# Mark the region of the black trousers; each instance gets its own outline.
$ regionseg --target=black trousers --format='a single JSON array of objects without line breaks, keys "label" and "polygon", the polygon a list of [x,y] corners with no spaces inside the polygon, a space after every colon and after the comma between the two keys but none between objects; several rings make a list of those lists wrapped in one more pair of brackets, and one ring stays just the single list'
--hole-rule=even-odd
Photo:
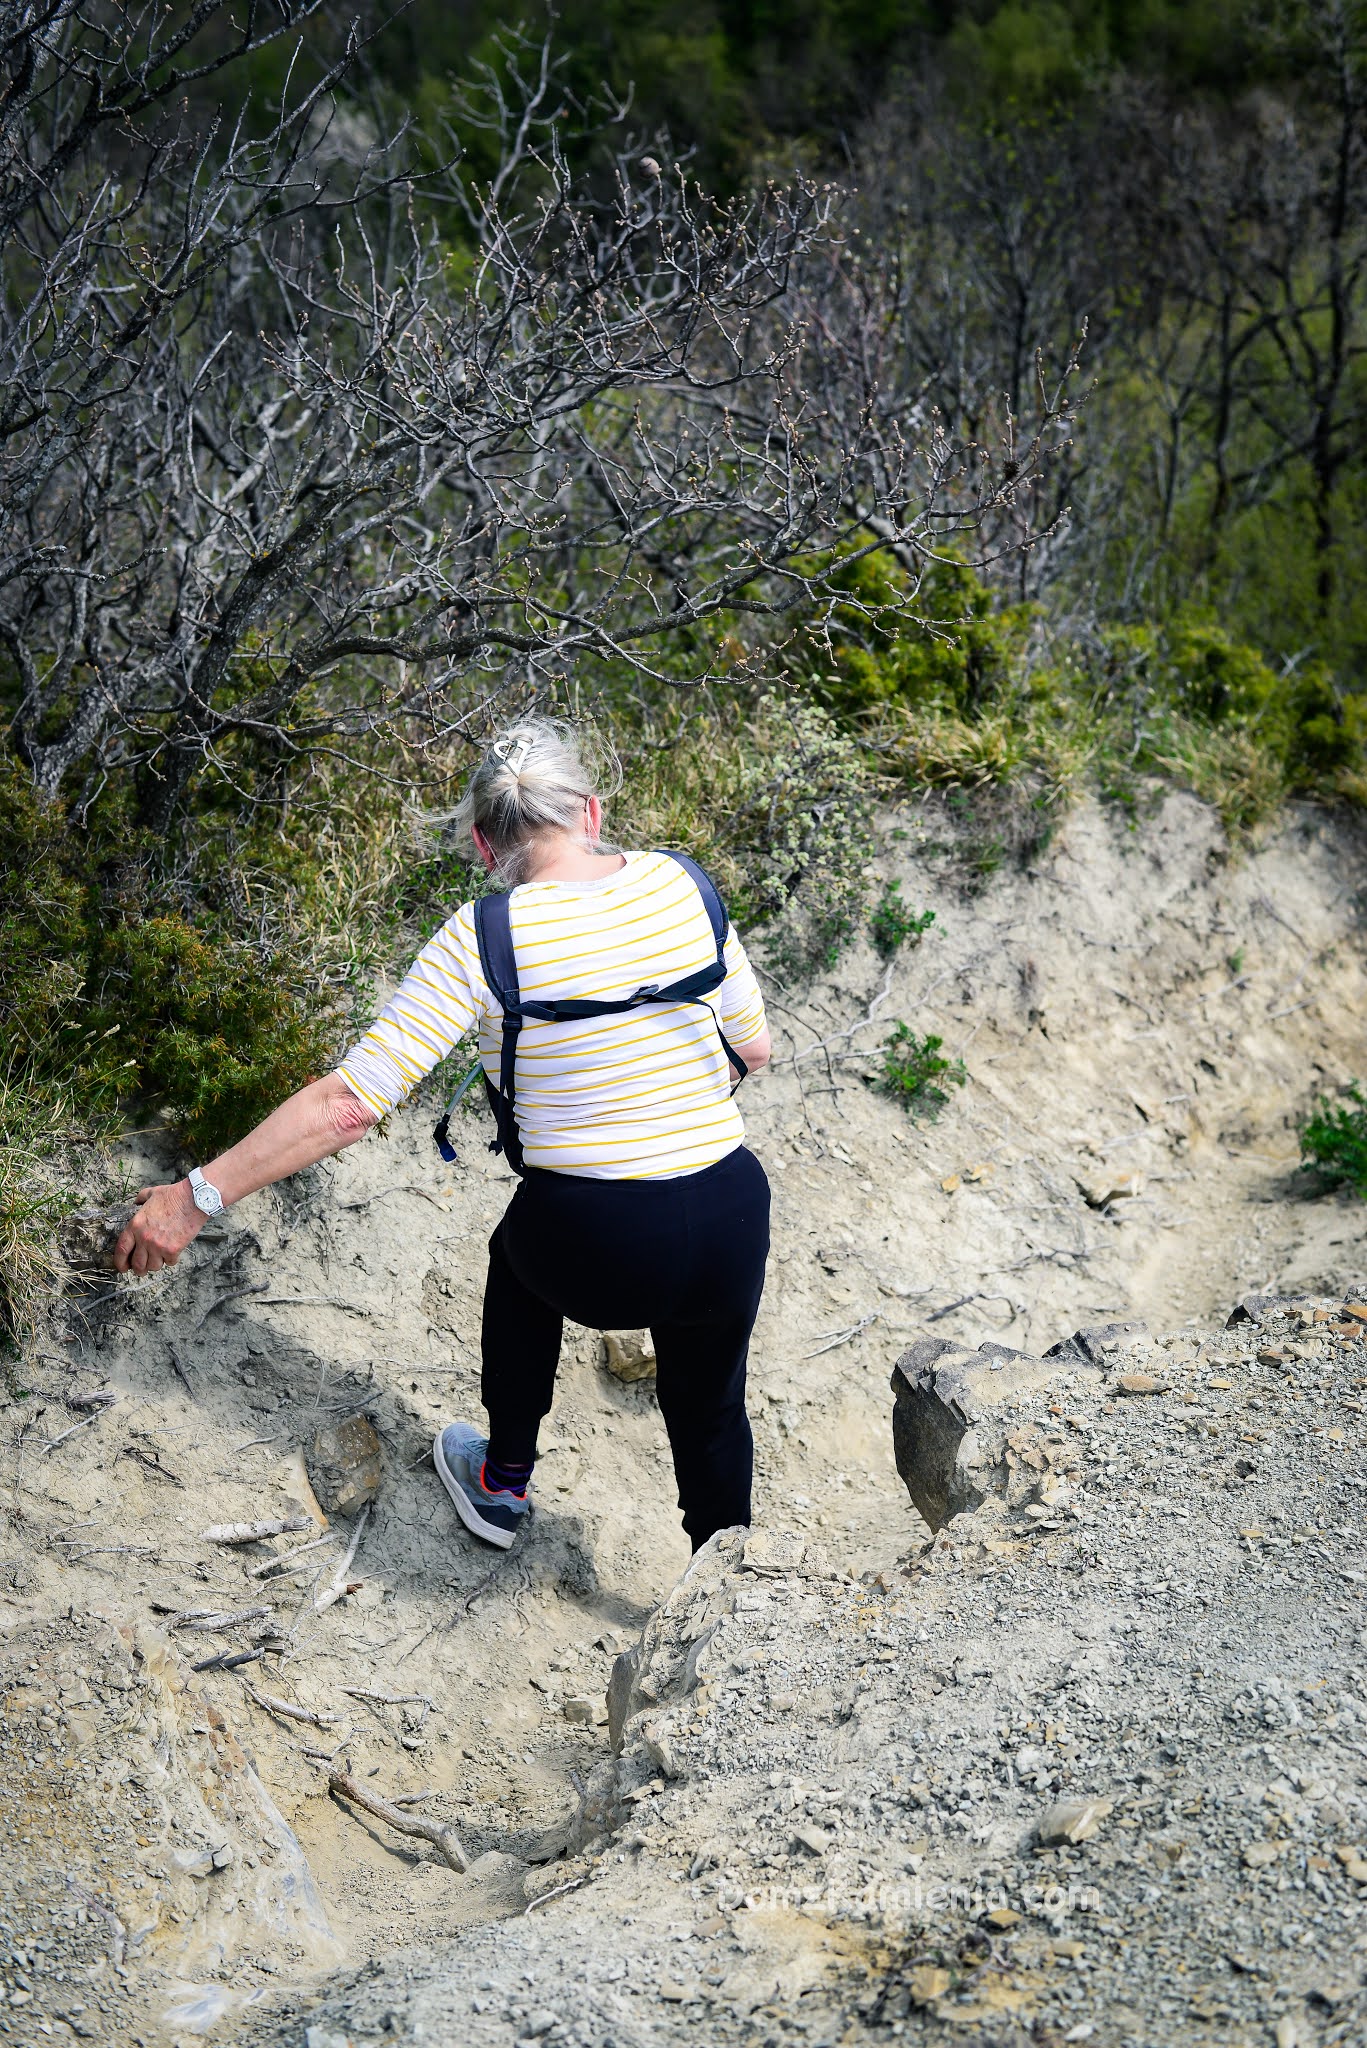
[{"label": "black trousers", "polygon": [[706,1170],[669,1180],[604,1180],[529,1169],[491,1239],[483,1319],[482,1397],[490,1419],[490,1458],[520,1466],[535,1460],[538,1426],[551,1407],[564,1317],[598,1330],[650,1328],[657,1358],[657,1396],[670,1441],[685,1530],[696,1550],[717,1529],[750,1521],[753,1444],[744,1400],[748,1342],[761,1298],[769,1241],[770,1186],[758,1160],[743,1146]]}]

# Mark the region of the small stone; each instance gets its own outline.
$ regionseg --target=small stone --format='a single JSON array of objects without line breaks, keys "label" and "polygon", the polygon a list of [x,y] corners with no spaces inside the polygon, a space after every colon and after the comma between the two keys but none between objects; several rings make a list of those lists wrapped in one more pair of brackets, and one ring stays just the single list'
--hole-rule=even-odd
[{"label": "small stone", "polygon": [[601,1361],[605,1369],[620,1382],[629,1384],[656,1377],[657,1362],[648,1331],[634,1332],[608,1332],[603,1335]]},{"label": "small stone", "polygon": [[326,1513],[350,1518],[377,1497],[383,1475],[383,1450],[378,1434],[366,1416],[358,1413],[318,1430],[305,1460],[307,1475],[316,1497]]},{"label": "small stone", "polygon": [[1022,1919],[1021,1914],[1007,1907],[1000,1907],[990,1910],[984,1917],[986,1924],[999,1931],[1005,1931],[1020,1924]]},{"label": "small stone", "polygon": [[1055,1802],[1045,1811],[1038,1825],[1038,1839],[1043,1844],[1063,1842],[1075,1843],[1092,1838],[1098,1831],[1101,1823],[1114,1809],[1114,1802],[1106,1799],[1074,1799]]},{"label": "small stone", "polygon": [[548,2008],[542,2008],[530,2014],[523,2024],[523,2032],[528,2039],[539,2039],[550,2033],[556,2027],[557,2015]]},{"label": "small stone", "polygon": [[957,1173],[951,1173],[943,1178],[940,1183],[942,1191],[951,1194],[957,1191],[961,1184],[961,1176]]},{"label": "small stone", "polygon": [[1145,1183],[1143,1173],[1138,1170],[1123,1174],[1109,1174],[1084,1180],[1079,1178],[1076,1183],[1090,1207],[1101,1210],[1117,1200],[1135,1198],[1143,1193]]},{"label": "small stone", "polygon": [[1360,1851],[1354,1848],[1339,1847],[1335,1853],[1347,1876],[1354,1882],[1367,1884],[1367,1860]]},{"label": "small stone", "polygon": [[1288,1348],[1276,1346],[1265,1346],[1259,1348],[1257,1355],[1259,1363],[1274,1365],[1280,1365],[1290,1363],[1292,1359],[1292,1354]]},{"label": "small stone", "polygon": [[572,1696],[565,1699],[562,1710],[566,1720],[575,1724],[592,1726],[596,1718],[596,1710],[594,1700],[584,1696]]},{"label": "small stone", "polygon": [[1367,1324],[1367,1304],[1359,1303],[1345,1303],[1340,1314],[1346,1319],[1350,1319],[1360,1324]]},{"label": "small stone", "polygon": [[661,1981],[658,1987],[658,1995],[662,2001],[674,2003],[690,2002],[696,1995],[692,1990],[674,1981],[665,1979]]},{"label": "small stone", "polygon": [[745,1542],[742,1561],[747,1568],[763,1572],[784,1572],[797,1570],[802,1564],[805,1554],[805,1541],[794,1532],[761,1528],[750,1531]]},{"label": "small stone", "polygon": [[1265,1840],[1260,1840],[1247,1845],[1242,1853],[1242,1860],[1246,1867],[1253,1869],[1265,1868],[1278,1860],[1282,1852],[1280,1844]]},{"label": "small stone", "polygon": [[918,2006],[929,2006],[948,1993],[951,1981],[949,1972],[945,1969],[929,1965],[919,1965],[911,1971],[906,1980],[907,1987],[912,2003]]},{"label": "small stone", "polygon": [[829,1848],[832,1838],[828,1832],[814,1825],[806,1825],[795,1830],[794,1840],[814,1855],[824,1854]]},{"label": "small stone", "polygon": [[1229,1378],[1217,1377],[1209,1380],[1206,1384],[1210,1390],[1221,1391],[1231,1390],[1233,1383]]},{"label": "small stone", "polygon": [[1274,2034],[1276,2048],[1307,2048],[1308,2036],[1301,2022],[1293,2015],[1287,2014],[1279,2018],[1275,2025]]},{"label": "small stone", "polygon": [[1170,1391],[1170,1386],[1147,1374],[1135,1372],[1118,1375],[1116,1383],[1118,1391],[1129,1396],[1145,1396],[1162,1394]]}]

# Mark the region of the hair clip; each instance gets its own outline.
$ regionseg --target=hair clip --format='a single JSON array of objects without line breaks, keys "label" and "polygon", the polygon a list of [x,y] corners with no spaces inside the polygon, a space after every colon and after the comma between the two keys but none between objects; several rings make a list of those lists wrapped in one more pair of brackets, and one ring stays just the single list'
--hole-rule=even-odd
[{"label": "hair clip", "polygon": [[[490,751],[516,776],[520,775],[533,742],[525,736],[515,740],[510,736],[495,742]],[[509,759],[509,750],[515,746],[517,751],[515,759]]]}]

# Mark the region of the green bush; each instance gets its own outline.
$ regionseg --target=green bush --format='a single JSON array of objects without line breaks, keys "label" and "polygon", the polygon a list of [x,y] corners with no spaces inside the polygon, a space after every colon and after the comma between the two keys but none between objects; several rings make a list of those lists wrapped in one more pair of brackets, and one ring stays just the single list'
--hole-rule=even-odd
[{"label": "green bush", "polygon": [[996,700],[1016,671],[1034,609],[1028,606],[999,607],[988,587],[970,566],[951,558],[928,562],[916,594],[912,620],[892,608],[905,602],[909,584],[905,574],[883,554],[855,557],[835,572],[834,584],[849,593],[849,602],[838,606],[827,636],[799,640],[795,666],[825,704],[846,719],[894,706],[932,708],[960,716],[974,714]]},{"label": "green bush", "polygon": [[204,1156],[236,1140],[281,1098],[325,1066],[335,1037],[330,999],[293,978],[279,959],[261,955],[210,915],[195,922],[157,881],[150,852],[116,806],[86,825],[36,800],[20,763],[0,762],[0,864],[7,885],[0,921],[0,1028],[25,1097],[68,1100],[73,1115],[105,1114],[138,1097],[162,1108],[183,1144]]},{"label": "green bush", "polygon": [[933,1033],[920,1038],[905,1021],[899,1021],[886,1039],[883,1050],[883,1070],[877,1084],[882,1092],[894,1097],[911,1114],[937,1115],[949,1099],[945,1089],[949,1086],[963,1087],[968,1077],[962,1060],[944,1056],[942,1039]]},{"label": "green bush", "polygon": [[919,914],[910,910],[901,900],[901,883],[895,880],[886,885],[871,920],[870,932],[874,947],[884,959],[890,958],[907,942],[917,943],[935,921],[936,912],[929,910]]},{"label": "green bush", "polygon": [[1304,1122],[1300,1134],[1303,1165],[1317,1171],[1328,1185],[1348,1184],[1359,1197],[1367,1198],[1367,1099],[1356,1082],[1345,1089],[1339,1104],[1322,1097],[1314,1113]]},{"label": "green bush", "polygon": [[739,929],[761,935],[767,961],[781,977],[798,977],[832,964],[863,919],[873,847],[869,823],[873,782],[862,749],[829,712],[793,690],[769,692],[748,705],[741,699],[720,700],[670,747],[625,745],[626,783],[608,825],[612,836],[635,844],[686,847],[713,873]]}]

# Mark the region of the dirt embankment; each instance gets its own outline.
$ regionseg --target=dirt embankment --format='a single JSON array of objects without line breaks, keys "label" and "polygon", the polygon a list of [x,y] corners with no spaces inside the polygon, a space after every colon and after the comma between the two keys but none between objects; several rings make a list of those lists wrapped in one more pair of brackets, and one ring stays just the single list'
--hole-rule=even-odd
[{"label": "dirt embankment", "polygon": [[[621,1818],[592,1880],[522,1916],[584,1846],[581,1793],[605,1760],[608,1673],[687,1564],[651,1387],[608,1377],[591,1333],[572,1333],[526,1541],[505,1561],[468,1543],[424,1460],[437,1422],[475,1413],[482,1245],[509,1192],[476,1120],[462,1126],[458,1166],[442,1168],[417,1109],[325,1171],[243,1204],[170,1275],[75,1296],[6,1412],[5,1699],[20,1773],[54,1770],[73,1819],[58,1856],[45,1806],[6,1865],[4,1914],[23,1938],[0,2029],[25,2040],[38,2021],[117,2042],[137,2028],[275,2027],[282,1985],[426,1941],[489,2015],[474,2038],[718,2038],[719,2016],[787,1986],[766,2027],[902,2024],[888,2003],[859,2011],[897,1926],[791,1899],[795,1856],[828,1865],[830,1843],[908,1839],[920,1785],[957,1853],[982,1829],[1020,1827],[1018,1750],[1042,1750],[1033,1789],[1101,1789],[1132,1754],[1141,1810],[1176,1842],[1201,1786],[1179,1778],[1197,1678],[1209,1670],[1212,1799],[1252,1780],[1343,1814],[1325,1823],[1330,1869],[1266,1866],[1343,1906],[1337,1850],[1353,1843],[1352,1714],[1328,1727],[1296,1688],[1355,1698],[1352,1552],[1361,1535],[1360,1432],[1349,1360],[1243,1430],[1236,1403],[1269,1403],[1242,1353],[1236,1392],[1209,1393],[1192,1343],[1177,1346],[1189,1405],[1079,1400],[1096,1517],[1024,1552],[897,1574],[928,1537],[892,1467],[888,1370],[915,1328],[1038,1351],[1079,1324],[1131,1316],[1201,1335],[1238,1296],[1269,1287],[1344,1297],[1367,1270],[1357,1206],[1304,1196],[1293,1127],[1315,1090],[1360,1070],[1365,958],[1358,837],[1320,812],[1290,813],[1260,850],[1232,862],[1209,812],[1173,796],[1142,820],[1080,809],[1035,870],[961,889],[943,813],[908,814],[889,828],[888,870],[938,924],[887,969],[862,945],[809,997],[774,992],[775,1072],[746,1092],[751,1139],[775,1182],[775,1257],[753,1360],[761,1526],[800,1545],[803,1563],[773,1576],[730,1555],[710,1565],[736,1681],[712,1686],[712,1721],[690,1706],[640,1791],[636,1844]],[[209,1525],[266,1517],[318,1520],[300,1454],[329,1421],[367,1412],[382,1440],[386,1472],[339,1599],[322,1608],[355,1522],[276,1577],[261,1569],[313,1528],[236,1550],[203,1539]],[[963,1053],[972,1080],[932,1126],[865,1085],[895,1018]],[[1241,1760],[1232,1699],[1259,1677],[1290,1690],[1295,1745],[1348,1742],[1317,1802],[1311,1753]],[[458,1829],[478,1869],[469,1879],[327,1795],[335,1768]],[[1231,2041],[1262,2012],[1319,2026],[1293,1977],[1252,2005],[1210,1987]],[[1058,1675],[1101,1642],[1118,1656],[1072,1676],[1102,1714],[1059,1750]],[[1186,1937],[1168,1911],[1184,1867],[1166,1846],[1148,1919],[1156,1957]],[[440,1994],[412,2013],[386,1975],[400,2035],[441,2039]],[[354,1988],[319,2017],[316,2048],[372,2011]],[[576,1958],[613,1973],[581,2010],[563,1997]],[[151,1748],[119,1782],[108,1716]],[[769,1879],[782,1879],[767,1932],[735,1902]],[[845,1701],[850,1685],[896,1704],[904,1734]],[[188,1666],[261,1646],[285,1647],[198,1673],[155,1733]],[[1236,1531],[1278,1513],[1287,1548],[1269,1553]],[[862,1772],[849,1820],[826,1777]],[[1300,1946],[1337,1960],[1349,1920]],[[1054,1966],[1086,1985],[1085,1951]],[[1160,2015],[1144,2039],[1188,2038]],[[295,1988],[285,2040],[305,2026]],[[1242,1483],[1284,1489],[1245,1504]]]}]

